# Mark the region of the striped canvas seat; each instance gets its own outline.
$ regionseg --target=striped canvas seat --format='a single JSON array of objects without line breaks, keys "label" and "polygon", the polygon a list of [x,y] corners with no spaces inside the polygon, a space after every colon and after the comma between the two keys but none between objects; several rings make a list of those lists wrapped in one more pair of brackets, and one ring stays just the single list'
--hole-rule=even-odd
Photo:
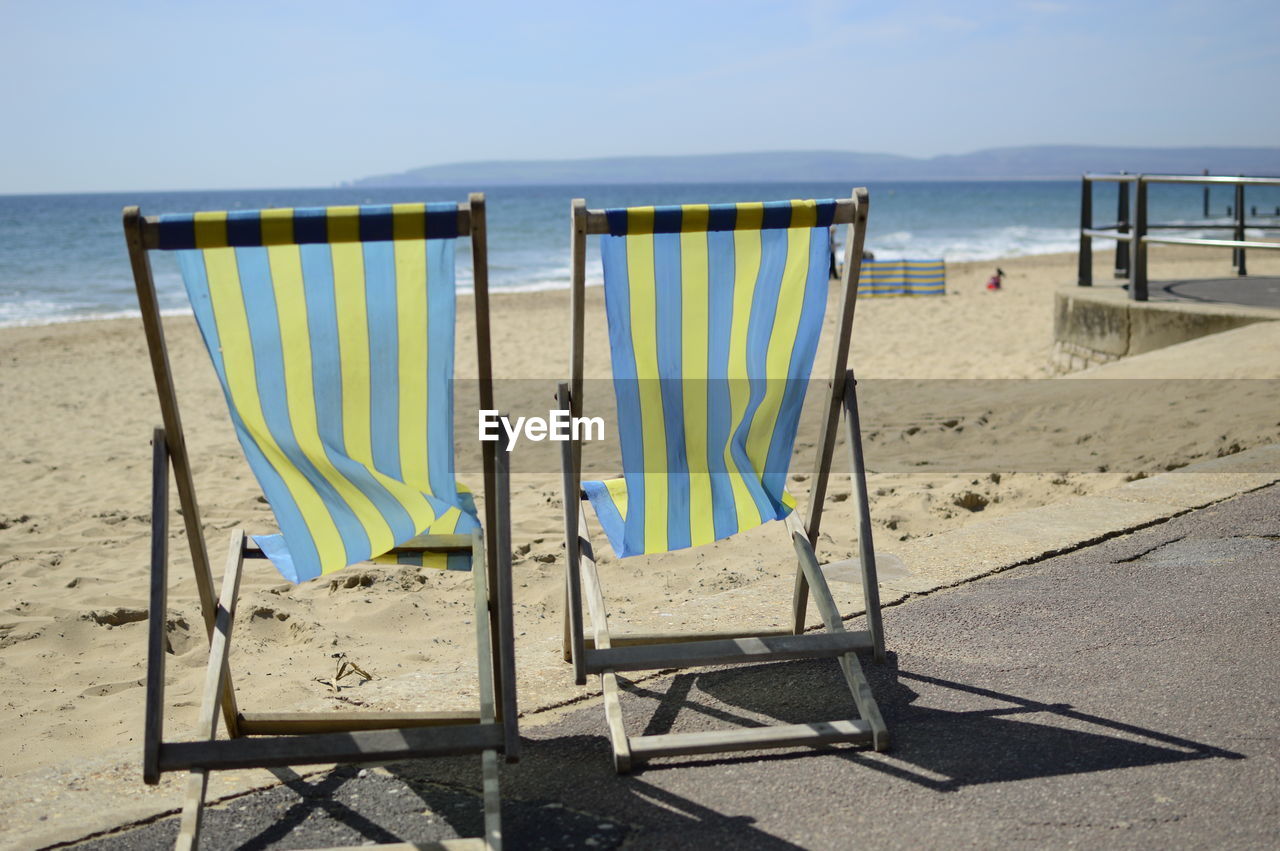
[{"label": "striped canvas seat", "polygon": [[945,264],[942,259],[932,260],[864,260],[861,265],[859,293],[868,296],[913,295],[945,295]]},{"label": "striped canvas seat", "polygon": [[828,291],[828,232],[835,210],[835,201],[793,201],[769,203],[607,209],[608,233],[601,236],[605,292],[624,476],[620,479],[582,485],[616,554],[623,557],[702,545],[787,515],[796,505],[785,484],[801,408],[821,329]]},{"label": "striped canvas seat", "polygon": [[[469,491],[455,483],[452,386],[455,327],[455,245],[458,204],[434,204],[284,209],[164,216],[159,220],[159,248],[176,251],[195,316],[229,404],[236,433],[282,532],[255,539],[286,579],[297,583],[365,560],[421,561],[421,556],[383,554],[425,532],[467,534],[480,527]],[[467,569],[469,553],[428,554],[431,566]]]}]

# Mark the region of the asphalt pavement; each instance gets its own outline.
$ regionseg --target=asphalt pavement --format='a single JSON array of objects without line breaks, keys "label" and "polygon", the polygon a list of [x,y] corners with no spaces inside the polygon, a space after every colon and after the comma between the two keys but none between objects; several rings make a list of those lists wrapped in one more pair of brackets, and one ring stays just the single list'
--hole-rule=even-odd
[{"label": "asphalt pavement", "polygon": [[[597,700],[525,730],[523,761],[502,770],[506,848],[811,849],[957,847],[1280,848],[1280,485],[1274,485],[1138,532],[889,607],[883,615],[892,658],[885,664],[863,663],[895,742],[887,755],[851,747],[664,760],[626,777],[613,774],[603,710]],[[204,848],[290,848],[428,841],[481,833],[478,758],[344,768],[222,802],[206,812]],[[764,721],[793,722],[851,717],[853,705],[834,661],[824,660],[682,673],[628,685],[624,706],[633,732],[685,731]],[[91,849],[167,848],[177,834],[176,816],[78,844]]]}]

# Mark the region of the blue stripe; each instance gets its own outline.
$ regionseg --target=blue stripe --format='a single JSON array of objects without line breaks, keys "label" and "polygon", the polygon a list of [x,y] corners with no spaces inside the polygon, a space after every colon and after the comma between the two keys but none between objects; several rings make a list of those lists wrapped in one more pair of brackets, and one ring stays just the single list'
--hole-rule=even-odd
[{"label": "blue stripe", "polygon": [[262,244],[261,216],[260,211],[232,211],[227,214],[226,227],[228,246],[256,246]]},{"label": "blue stripe", "polygon": [[621,557],[626,550],[625,519],[620,515],[607,487],[604,482],[583,482],[581,486],[596,513],[601,526],[615,554]]},{"label": "blue stripe", "polygon": [[628,210],[625,208],[614,208],[605,211],[609,235],[620,236],[627,234],[628,217]]},{"label": "blue stripe", "polygon": [[249,536],[260,548],[265,556],[269,559],[285,579],[296,584],[311,578],[315,578],[315,574],[300,576],[299,571],[292,553],[288,548],[283,535],[278,534],[256,535]]},{"label": "blue stripe", "polygon": [[[680,233],[658,233],[654,237],[655,310],[657,352],[666,452],[668,549],[686,548],[691,544],[689,464],[686,451],[683,402],[681,249]],[[663,471],[648,471],[653,475]]]},{"label": "blue stripe", "polygon": [[[288,488],[281,477],[252,439],[229,395],[220,342],[214,318],[202,250],[181,251],[177,256],[193,311],[227,401],[230,414],[238,438],[250,467],[263,490],[280,527],[305,528],[305,522]],[[319,556],[311,537],[307,536],[297,544],[298,555],[304,563],[319,564]],[[271,558],[285,578],[295,583],[301,581],[290,557],[287,561]]]},{"label": "blue stripe", "polygon": [[655,208],[653,222],[653,234],[675,234],[681,231],[683,216],[683,206],[661,206]]},{"label": "blue stripe", "polygon": [[370,205],[359,208],[359,233],[361,242],[390,241],[393,237],[393,222],[392,209],[390,205]]},{"label": "blue stripe", "polygon": [[[787,372],[787,380],[777,426],[772,435],[765,470],[762,479],[767,493],[780,495],[785,487],[799,421],[821,331],[829,284],[827,279],[828,263],[828,243],[826,229],[816,228],[810,232],[809,257],[801,314]],[[778,508],[785,514],[785,505]]]},{"label": "blue stripe", "polygon": [[[631,331],[629,284],[625,237],[602,236],[600,241],[605,277],[606,312],[608,316],[618,422],[642,423],[635,360]],[[642,430],[638,428],[623,429],[619,428],[624,474],[628,492],[628,502],[623,545],[614,551],[621,557],[644,552],[645,512],[645,462]]]},{"label": "blue stripe", "polygon": [[370,363],[370,432],[374,465],[377,470],[392,479],[401,480],[399,422],[399,355],[394,247],[388,242],[362,244]]},{"label": "blue stripe", "polygon": [[832,199],[822,200],[817,202],[817,216],[816,227],[827,228],[833,223],[837,206],[836,201]]},{"label": "blue stripe", "polygon": [[763,211],[761,228],[765,230],[771,229],[788,228],[791,222],[793,205],[790,201],[778,201],[776,202],[766,202],[763,206]]},{"label": "blue stripe", "polygon": [[300,208],[294,210],[293,221],[293,233],[294,241],[298,244],[320,244],[329,242],[327,208]]},{"label": "blue stripe", "polygon": [[728,474],[723,449],[729,441],[731,406],[730,389],[727,376],[731,333],[730,323],[723,318],[732,316],[735,268],[734,238],[731,232],[709,232],[707,236],[709,284],[708,373],[707,399],[708,407],[708,468],[712,492],[714,532],[717,540],[737,532],[737,515],[733,490]]},{"label": "blue stripe", "polygon": [[453,466],[453,431],[454,419],[452,387],[449,377],[453,375],[455,314],[456,310],[454,279],[454,243],[450,241],[433,241],[425,244],[427,277],[428,374],[428,410],[427,417],[430,488],[433,493],[442,496],[454,494],[456,487]]},{"label": "blue stripe", "polygon": [[408,540],[417,533],[412,519],[403,506],[368,469],[347,455],[343,430],[342,379],[338,325],[331,249],[325,245],[299,246],[304,280],[311,348],[313,388],[318,430],[328,458],[350,482],[368,497],[389,524],[396,542]]},{"label": "blue stripe", "polygon": [[[708,211],[707,228],[708,232],[731,231],[735,228],[737,219],[737,204],[716,204],[709,207]],[[730,268],[732,268],[732,262],[730,258]]]},{"label": "blue stripe", "polygon": [[160,250],[186,250],[195,248],[195,239],[194,216],[189,214],[166,214],[159,217],[158,228],[158,246]]},{"label": "blue stripe", "polygon": [[457,224],[458,204],[454,202],[433,202],[426,204],[426,236],[427,240],[446,239],[453,239],[459,236]]},{"label": "blue stripe", "polygon": [[[236,255],[253,353],[258,396],[268,430],[286,456],[320,495],[342,538],[348,564],[368,558],[372,548],[363,526],[343,498],[319,472],[298,445],[289,414],[279,322],[266,248],[236,248]],[[309,578],[320,574],[321,563],[308,564],[299,560],[296,551],[294,557],[300,575]],[[286,541],[291,544],[303,537],[311,538],[309,528],[288,528],[281,526]]]}]

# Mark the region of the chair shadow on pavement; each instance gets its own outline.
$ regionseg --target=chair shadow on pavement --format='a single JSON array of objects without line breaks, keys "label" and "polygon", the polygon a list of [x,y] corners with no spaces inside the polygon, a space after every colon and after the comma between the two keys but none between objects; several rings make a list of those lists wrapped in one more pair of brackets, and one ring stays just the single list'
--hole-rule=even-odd
[{"label": "chair shadow on pavement", "polygon": [[[952,791],[968,786],[1212,758],[1243,759],[1243,755],[1205,743],[1080,711],[1065,703],[1049,703],[898,668],[896,654],[891,652],[883,666],[865,662],[863,667],[894,740],[889,754],[840,747],[829,750],[864,766],[939,791]],[[653,705],[644,735],[672,732],[679,714],[691,711],[725,726],[807,722],[857,716],[850,696],[830,659],[675,675],[666,691],[654,691],[645,684],[623,683],[623,689]],[[810,750],[775,754],[778,759],[809,758],[822,751]],[[758,754],[722,757],[715,762],[739,762],[761,758]],[[710,761],[704,758],[656,763],[652,767]],[[781,684],[770,667],[786,678]]]},{"label": "chair shadow on pavement", "polygon": [[[1215,758],[1244,759],[1240,753],[1052,703],[898,668],[892,652],[886,664],[863,666],[894,739],[890,753],[843,746],[661,760],[622,777],[614,773],[602,709],[591,705],[549,725],[528,730],[521,764],[502,768],[504,844],[511,849],[567,847],[733,847],[785,851],[799,847],[758,827],[745,800],[742,815],[723,803],[674,791],[664,768],[834,758],[945,794],[971,786]],[[474,756],[388,764],[383,772],[344,767],[307,780],[287,770],[277,773],[285,783],[258,806],[276,808],[270,826],[236,845],[254,849],[334,839],[337,832],[349,842],[428,841],[482,833],[479,765]],[[658,735],[676,730],[831,720],[855,715],[851,698],[832,660],[814,660],[682,674],[637,683],[620,679],[630,732]]]},{"label": "chair shadow on pavement", "polygon": [[[617,775],[611,762],[609,740],[602,730],[600,735],[566,734],[526,741],[520,764],[502,768],[504,848],[510,851],[522,849],[573,848],[613,849],[623,845],[651,848],[726,847],[757,849],[764,851],[798,851],[799,846],[758,829],[751,815],[736,815],[700,803],[634,775]],[[478,803],[457,811],[459,818],[449,824],[461,836],[480,832],[478,796],[479,774],[472,766],[449,759],[417,763],[406,762],[387,766],[393,774],[436,811],[441,793],[466,788]],[[587,715],[594,721],[599,708],[592,706]]]},{"label": "chair shadow on pavement", "polygon": [[[501,768],[504,848],[508,850],[578,847],[609,850],[627,844],[656,848],[724,846],[765,851],[797,851],[802,847],[755,828],[753,816],[722,812],[634,776],[617,776],[613,770],[607,736],[566,735],[527,744],[520,765]],[[268,800],[254,801],[253,809],[273,811],[267,827],[247,838],[235,823],[245,818],[244,809],[210,808],[212,835],[243,851],[282,847],[315,847],[406,842],[426,844],[460,836],[480,836],[483,830],[479,764],[472,756],[386,764],[384,772],[343,766],[309,779],[286,769],[275,772],[284,785],[267,792]]]}]

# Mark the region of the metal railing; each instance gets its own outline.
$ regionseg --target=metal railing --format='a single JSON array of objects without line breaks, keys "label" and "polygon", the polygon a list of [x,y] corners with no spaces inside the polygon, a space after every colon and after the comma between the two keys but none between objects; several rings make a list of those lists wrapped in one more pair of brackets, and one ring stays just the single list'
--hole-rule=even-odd
[{"label": "metal railing", "polygon": [[[1197,175],[1093,174],[1086,173],[1082,177],[1078,286],[1091,286],[1093,282],[1093,238],[1116,239],[1115,278],[1128,278],[1130,298],[1141,301],[1148,300],[1147,245],[1164,244],[1233,248],[1232,266],[1238,276],[1247,275],[1246,249],[1280,250],[1280,242],[1246,241],[1245,228],[1275,229],[1280,223],[1272,220],[1249,222],[1245,212],[1245,186],[1280,186],[1280,177],[1240,177]],[[1206,186],[1204,213],[1208,217],[1207,188],[1212,185],[1234,185],[1234,222],[1153,223],[1148,221],[1148,189],[1151,184],[1192,184]],[[1095,225],[1093,221],[1093,184],[1099,182],[1113,182],[1118,184],[1117,222],[1109,225]],[[1232,239],[1216,239],[1152,235],[1151,230],[1205,230],[1221,229],[1232,231]],[[1132,212],[1129,201],[1131,185],[1133,189]]]}]

